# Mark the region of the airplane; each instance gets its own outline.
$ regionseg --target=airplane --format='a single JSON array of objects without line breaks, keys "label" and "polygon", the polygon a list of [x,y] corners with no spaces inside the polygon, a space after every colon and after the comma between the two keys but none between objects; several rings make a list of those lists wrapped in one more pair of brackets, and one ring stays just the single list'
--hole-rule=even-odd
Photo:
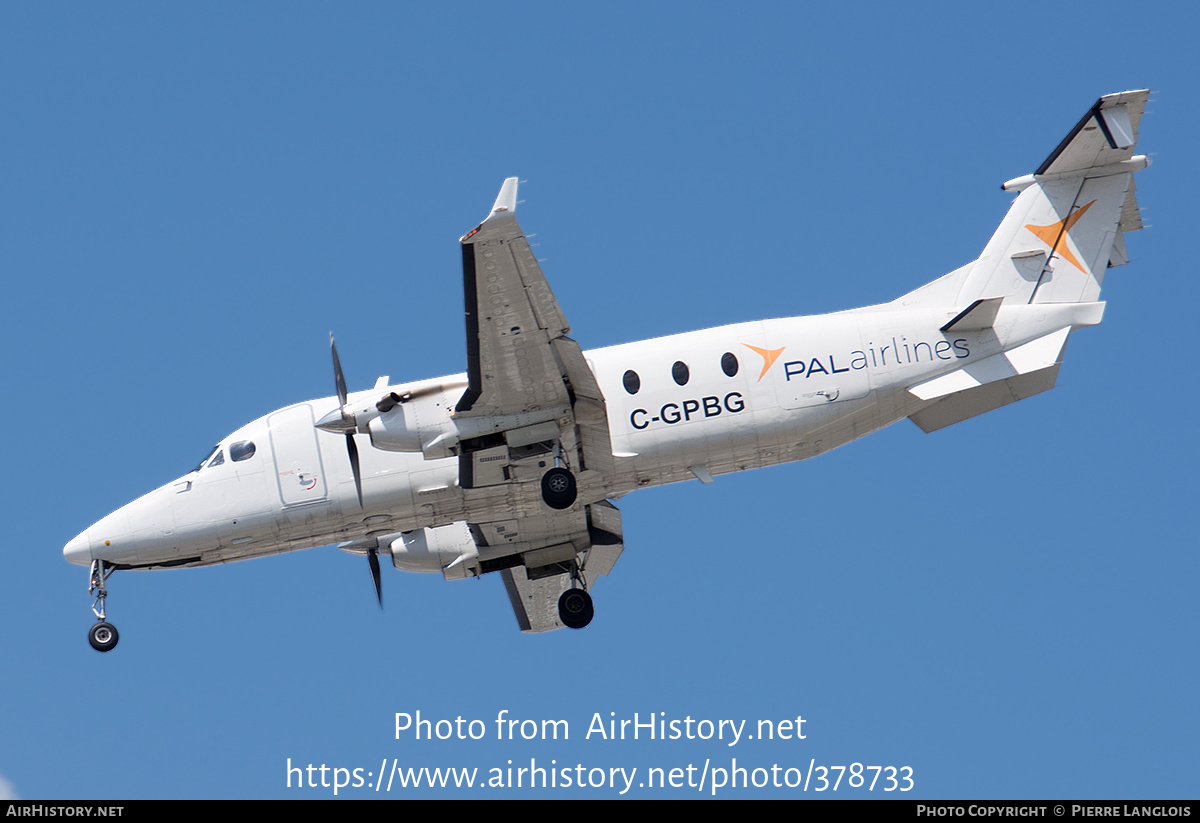
[{"label": "airplane", "polygon": [[907,417],[929,433],[1053,388],[1071,332],[1100,323],[1105,304],[1098,299],[1106,269],[1128,263],[1124,235],[1142,227],[1132,175],[1150,163],[1134,151],[1148,90],[1101,96],[1035,172],[1002,184],[1016,198],[978,259],[887,303],[824,315],[743,323],[588,351],[581,351],[516,218],[518,179],[506,179],[487,218],[461,238],[468,362],[465,374],[393,385],[383,376],[368,390],[349,392],[332,335],[330,339],[336,396],[287,406],[249,423],[220,441],[195,469],[104,517],[65,545],[64,559],[90,568],[89,586],[96,622],[88,632],[91,646],[104,653],[116,647],[119,633],[106,616],[107,581],[114,571],[198,567],[330,544],[366,558],[381,607],[380,555],[402,571],[440,573],[449,581],[499,573],[522,632],[587,627],[594,615],[591,587],[612,570],[625,545],[620,514],[613,501],[636,489],[811,458]]}]

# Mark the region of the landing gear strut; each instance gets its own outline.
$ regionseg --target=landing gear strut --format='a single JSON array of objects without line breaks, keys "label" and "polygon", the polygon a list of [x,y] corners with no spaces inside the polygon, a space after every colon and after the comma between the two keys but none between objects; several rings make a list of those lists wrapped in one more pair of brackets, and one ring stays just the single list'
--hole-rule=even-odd
[{"label": "landing gear strut", "polygon": [[104,560],[93,560],[90,573],[89,593],[96,596],[92,609],[99,622],[91,628],[88,635],[90,645],[99,652],[111,651],[117,645],[119,637],[116,627],[106,621],[105,601],[107,596],[106,581],[116,568],[107,567]]}]

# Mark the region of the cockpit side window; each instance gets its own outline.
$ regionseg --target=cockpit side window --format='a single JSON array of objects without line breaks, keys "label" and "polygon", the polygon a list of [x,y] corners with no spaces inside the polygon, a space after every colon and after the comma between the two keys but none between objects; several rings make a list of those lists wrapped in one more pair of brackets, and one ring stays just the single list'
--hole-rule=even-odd
[{"label": "cockpit side window", "polygon": [[255,455],[256,448],[253,442],[249,441],[240,441],[230,444],[230,457],[232,461],[237,462],[248,460]]},{"label": "cockpit side window", "polygon": [[223,451],[219,447],[214,457],[208,462],[207,467],[210,468],[221,465],[225,462]]}]

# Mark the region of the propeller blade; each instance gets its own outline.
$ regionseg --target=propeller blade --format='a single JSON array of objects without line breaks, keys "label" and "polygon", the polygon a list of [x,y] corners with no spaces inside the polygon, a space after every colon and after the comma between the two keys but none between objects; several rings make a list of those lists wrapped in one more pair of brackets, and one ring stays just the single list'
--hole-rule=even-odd
[{"label": "propeller blade", "polygon": [[374,587],[380,607],[382,608],[382,597],[381,586],[380,565],[376,549],[369,549],[368,556]]},{"label": "propeller blade", "polygon": [[345,432],[348,455],[355,483],[359,506],[363,508],[362,486],[358,451],[354,438],[354,417],[345,412],[348,396],[346,383],[332,332],[330,338],[336,388],[340,405],[340,425],[331,413],[317,423],[318,428],[334,431],[339,430]]},{"label": "propeller blade", "polygon": [[363,500],[361,476],[360,471],[359,456],[353,432],[346,432],[346,441],[349,458],[357,492],[360,508],[363,508]]},{"label": "propeller blade", "polygon": [[332,355],[335,377],[335,383],[340,405],[344,407],[347,402],[348,393],[344,376],[338,355],[332,332],[331,331],[330,336]]}]

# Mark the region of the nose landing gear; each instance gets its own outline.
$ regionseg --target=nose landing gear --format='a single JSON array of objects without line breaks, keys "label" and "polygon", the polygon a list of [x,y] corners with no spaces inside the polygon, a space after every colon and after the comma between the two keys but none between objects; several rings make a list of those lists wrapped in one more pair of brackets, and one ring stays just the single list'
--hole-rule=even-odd
[{"label": "nose landing gear", "polygon": [[90,645],[99,652],[111,651],[118,643],[119,635],[115,627],[106,620],[105,602],[107,597],[106,582],[109,576],[115,571],[114,567],[107,567],[104,560],[93,560],[91,567],[89,594],[96,595],[92,609],[99,622],[90,629],[88,635]]}]

